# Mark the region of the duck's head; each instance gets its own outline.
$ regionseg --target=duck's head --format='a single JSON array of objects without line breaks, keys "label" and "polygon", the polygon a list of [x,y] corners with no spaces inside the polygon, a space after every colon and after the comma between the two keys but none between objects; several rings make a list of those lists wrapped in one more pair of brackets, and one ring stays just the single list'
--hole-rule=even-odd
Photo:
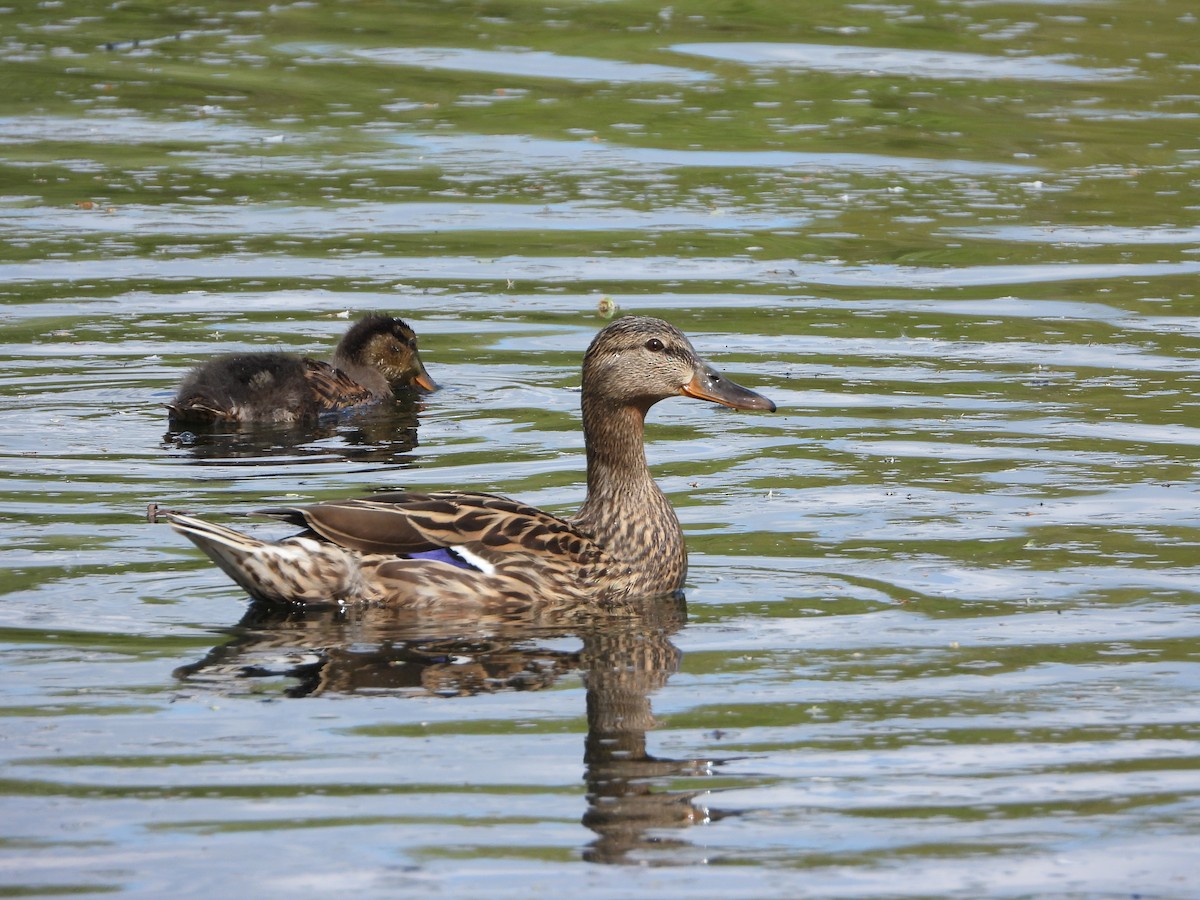
[{"label": "duck's head", "polygon": [[644,412],[660,400],[679,395],[712,401],[735,409],[776,411],[772,401],[730,380],[699,356],[688,339],[679,329],[660,319],[636,316],[626,316],[613,322],[596,335],[585,355],[583,367],[583,391],[585,399],[614,405],[638,407]]},{"label": "duck's head", "polygon": [[380,314],[369,314],[352,326],[339,343],[334,357],[379,371],[393,387],[416,387],[425,391],[435,391],[439,387],[427,372],[419,356],[416,333],[401,319]]}]

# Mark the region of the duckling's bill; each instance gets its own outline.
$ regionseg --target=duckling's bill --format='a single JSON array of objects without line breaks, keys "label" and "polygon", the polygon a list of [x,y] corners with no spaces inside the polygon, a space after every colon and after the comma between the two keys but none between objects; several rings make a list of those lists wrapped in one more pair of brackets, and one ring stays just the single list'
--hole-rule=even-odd
[{"label": "duckling's bill", "polygon": [[413,378],[413,383],[422,390],[426,392],[434,392],[438,390],[439,386],[428,373],[424,366],[423,362],[418,357],[416,361],[417,366],[417,370]]}]

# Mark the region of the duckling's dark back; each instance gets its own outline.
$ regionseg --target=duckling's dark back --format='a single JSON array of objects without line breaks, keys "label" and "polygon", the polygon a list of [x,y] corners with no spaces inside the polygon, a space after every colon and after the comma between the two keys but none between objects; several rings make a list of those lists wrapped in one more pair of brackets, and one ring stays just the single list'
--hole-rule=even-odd
[{"label": "duckling's dark back", "polygon": [[171,422],[192,423],[242,422],[251,423],[288,423],[315,419],[321,410],[307,379],[307,362],[294,354],[267,352],[225,354],[195,368],[184,379],[174,400],[168,405]]}]

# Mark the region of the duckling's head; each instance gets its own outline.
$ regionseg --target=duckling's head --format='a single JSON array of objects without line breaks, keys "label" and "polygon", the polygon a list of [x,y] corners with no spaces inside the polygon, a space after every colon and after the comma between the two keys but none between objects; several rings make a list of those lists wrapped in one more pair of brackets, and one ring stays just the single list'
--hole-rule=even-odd
[{"label": "duckling's head", "polygon": [[427,372],[419,356],[416,336],[413,330],[401,319],[380,314],[369,314],[352,326],[339,343],[334,355],[334,365],[351,369],[361,367],[377,370],[394,389],[416,387],[426,391],[435,391],[439,387]]},{"label": "duckling's head", "polygon": [[596,335],[585,355],[583,367],[583,400],[619,406],[633,406],[644,411],[660,400],[679,395],[707,400],[737,409],[774,411],[776,407],[772,401],[728,379],[699,356],[686,336],[678,329],[663,320],[649,317],[627,316],[614,321]]}]

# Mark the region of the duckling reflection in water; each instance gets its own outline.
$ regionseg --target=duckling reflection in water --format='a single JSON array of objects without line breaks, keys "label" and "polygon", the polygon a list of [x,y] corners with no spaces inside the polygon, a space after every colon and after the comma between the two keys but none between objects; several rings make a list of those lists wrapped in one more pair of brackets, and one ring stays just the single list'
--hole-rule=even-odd
[{"label": "duckling reflection in water", "polygon": [[418,352],[416,334],[402,319],[372,313],[357,321],[341,339],[329,363],[289,353],[261,352],[226,354],[194,368],[184,379],[168,409],[171,425],[232,423],[255,424],[290,424],[315,422],[321,414],[375,403],[415,389],[433,392],[438,386],[426,371]]}]

